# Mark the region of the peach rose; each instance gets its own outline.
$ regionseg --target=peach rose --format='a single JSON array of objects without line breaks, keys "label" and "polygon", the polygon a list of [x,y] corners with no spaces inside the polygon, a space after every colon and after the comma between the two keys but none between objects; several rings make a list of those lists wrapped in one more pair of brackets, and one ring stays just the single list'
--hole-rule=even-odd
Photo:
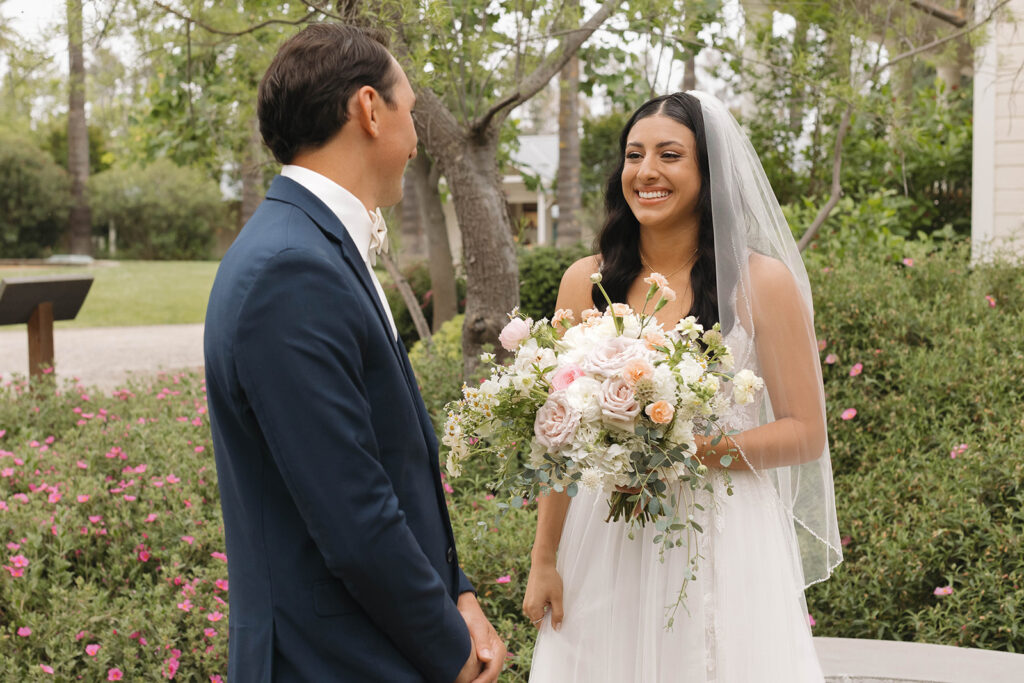
[{"label": "peach rose", "polygon": [[640,379],[652,377],[655,369],[647,360],[638,358],[631,361],[625,366],[622,373],[625,380],[630,386],[634,386]]},{"label": "peach rose", "polygon": [[668,341],[664,334],[655,329],[650,329],[644,333],[643,338],[648,349],[653,350],[658,346],[667,347]]},{"label": "peach rose", "polygon": [[672,420],[674,413],[674,407],[666,401],[660,400],[646,406],[644,411],[652,421],[657,424],[667,424]]}]

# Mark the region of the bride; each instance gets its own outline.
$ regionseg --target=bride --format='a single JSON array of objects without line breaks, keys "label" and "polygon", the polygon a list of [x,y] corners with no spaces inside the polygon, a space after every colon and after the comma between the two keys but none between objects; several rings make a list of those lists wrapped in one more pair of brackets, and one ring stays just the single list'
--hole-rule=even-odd
[{"label": "bride", "polygon": [[[537,527],[523,611],[539,629],[530,679],[533,683],[600,682],[799,683],[824,680],[813,646],[803,596],[804,587],[827,578],[841,558],[825,422],[824,401],[808,278],[790,231],[750,142],[721,101],[694,91],[653,98],[634,113],[620,137],[620,162],[606,189],[607,220],[599,239],[600,254],[577,261],[563,275],[556,306],[572,310],[579,321],[584,308],[603,307],[589,276],[599,270],[611,299],[641,310],[647,288],[644,278],[654,271],[665,275],[678,297],[656,314],[667,330],[689,314],[707,329],[718,321],[739,369],[748,368],[764,378],[766,389],[755,403],[732,408],[721,420],[732,435],[717,442],[699,435],[697,456],[709,467],[714,493],[701,521],[704,532],[696,538],[699,566],[669,629],[667,619],[687,574],[687,548],[672,548],[660,561],[651,524],[631,534],[626,521],[608,522],[608,492],[580,492],[573,498],[555,493],[540,498]],[[740,456],[729,469],[734,495],[727,495],[720,457],[730,451]]]}]

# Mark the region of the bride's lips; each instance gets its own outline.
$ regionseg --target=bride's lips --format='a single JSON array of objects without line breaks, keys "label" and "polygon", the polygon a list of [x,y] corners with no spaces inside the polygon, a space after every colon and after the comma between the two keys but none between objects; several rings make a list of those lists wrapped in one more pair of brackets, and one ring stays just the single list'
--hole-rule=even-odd
[{"label": "bride's lips", "polygon": [[[634,190],[634,194],[639,203],[645,205],[653,205],[667,200],[672,194],[671,190],[661,187],[654,187],[648,188],[639,188]],[[649,196],[647,197],[641,196],[641,193],[648,195],[655,194],[660,196]]]}]

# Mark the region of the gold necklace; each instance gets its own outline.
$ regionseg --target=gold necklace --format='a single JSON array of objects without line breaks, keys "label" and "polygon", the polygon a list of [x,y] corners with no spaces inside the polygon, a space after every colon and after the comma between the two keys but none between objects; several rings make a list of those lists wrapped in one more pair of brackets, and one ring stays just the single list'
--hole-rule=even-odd
[{"label": "gold necklace", "polygon": [[[699,245],[687,260],[681,266],[671,273],[664,276],[667,280],[691,264],[696,256],[699,249]],[[643,254],[642,250],[638,248],[638,252],[642,264],[646,269],[652,273],[656,272],[648,263]]]}]

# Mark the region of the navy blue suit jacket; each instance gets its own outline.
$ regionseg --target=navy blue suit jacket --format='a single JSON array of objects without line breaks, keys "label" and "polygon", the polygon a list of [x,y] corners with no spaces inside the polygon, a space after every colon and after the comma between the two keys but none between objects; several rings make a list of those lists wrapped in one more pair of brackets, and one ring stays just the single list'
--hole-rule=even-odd
[{"label": "navy blue suit jacket", "polygon": [[440,478],[436,440],[403,346],[394,337],[363,260],[343,225],[328,207],[298,183],[279,176],[220,264],[210,299],[204,332],[207,387],[229,561],[230,603],[229,678],[239,683],[301,681],[453,681],[470,653],[470,636],[455,603],[460,592],[472,589],[459,567]]}]

